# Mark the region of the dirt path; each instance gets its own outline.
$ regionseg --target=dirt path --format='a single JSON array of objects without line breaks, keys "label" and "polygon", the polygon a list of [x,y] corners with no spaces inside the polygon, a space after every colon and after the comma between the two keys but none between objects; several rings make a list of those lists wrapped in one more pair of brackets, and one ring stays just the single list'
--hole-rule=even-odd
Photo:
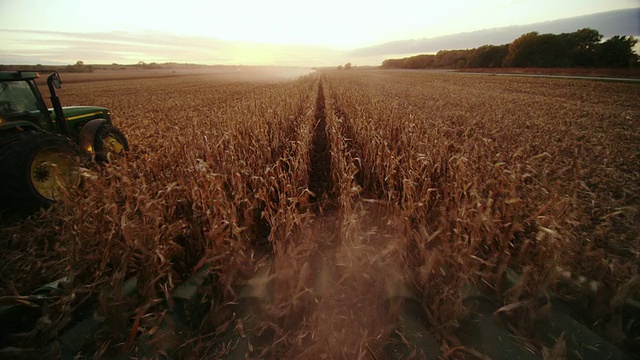
[{"label": "dirt path", "polygon": [[[337,208],[332,180],[331,147],[328,136],[323,87],[319,83],[316,105],[316,124],[312,145],[309,189],[315,194],[314,214],[306,218],[290,247],[275,250],[269,265],[254,277],[240,296],[244,308],[241,312],[244,319],[243,328],[253,334],[241,340],[231,355],[233,359],[246,357],[299,359],[332,358],[359,359],[405,358],[407,354],[420,354],[405,339],[416,335],[404,334],[406,325],[401,318],[402,305],[410,296],[406,282],[408,278],[403,257],[406,241],[402,231],[402,221],[388,212],[386,208],[372,202],[359,203],[347,219]],[[419,320],[421,307],[417,305],[415,314],[411,314],[412,332],[428,334]]]},{"label": "dirt path", "polygon": [[241,299],[248,300],[243,317],[248,320],[243,329],[259,335],[241,340],[231,357],[235,359],[244,357],[301,359],[324,358],[369,359],[405,358],[409,354],[418,354],[420,349],[401,340],[413,337],[428,337],[424,324],[420,323],[420,307],[416,307],[410,315],[405,314],[413,323],[412,328],[402,324],[402,304],[411,297],[405,283],[407,278],[403,260],[404,238],[399,230],[399,221],[378,206],[363,203],[350,219],[341,219],[336,213],[314,217],[305,222],[300,233],[300,246],[293,246],[287,251],[275,255],[268,268],[251,280]]}]

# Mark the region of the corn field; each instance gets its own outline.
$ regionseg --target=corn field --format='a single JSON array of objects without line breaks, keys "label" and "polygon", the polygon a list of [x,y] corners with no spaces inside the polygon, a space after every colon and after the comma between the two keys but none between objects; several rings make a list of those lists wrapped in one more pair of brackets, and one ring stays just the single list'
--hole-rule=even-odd
[{"label": "corn field", "polygon": [[[108,165],[82,164],[83,185],[49,208],[19,221],[3,223],[0,233],[0,305],[27,303],[43,308],[34,328],[10,340],[12,346],[38,358],[42,348],[57,356],[64,353],[58,335],[92,313],[102,324],[74,354],[89,358],[135,357],[186,358],[352,359],[431,358],[398,329],[396,320],[403,317],[399,299],[410,298],[419,308],[436,352],[444,358],[490,358],[482,347],[469,346],[459,332],[475,309],[468,305],[469,292],[480,292],[498,304],[493,316],[517,338],[519,346],[541,358],[565,357],[562,338],[554,344],[544,342],[535,326],[549,309],[549,293],[562,298],[588,317],[591,330],[623,348],[622,309],[625,299],[640,299],[640,89],[639,85],[578,80],[508,77],[423,72],[419,71],[320,71],[287,82],[204,75],[131,80],[117,79],[66,84],[59,92],[65,105],[94,104],[110,108],[115,123],[128,137],[132,152]],[[186,311],[174,297],[181,285],[194,283],[194,276],[201,280],[193,297],[198,312]],[[35,303],[28,295],[39,286],[66,277],[59,292]],[[134,294],[124,294],[129,279],[137,279]],[[519,274],[511,283],[509,274]]]}]

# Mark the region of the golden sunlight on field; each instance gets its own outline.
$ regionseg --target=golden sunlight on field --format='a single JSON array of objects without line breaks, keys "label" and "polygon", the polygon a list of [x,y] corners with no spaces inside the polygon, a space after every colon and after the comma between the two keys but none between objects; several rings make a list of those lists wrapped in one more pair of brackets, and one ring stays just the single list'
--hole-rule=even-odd
[{"label": "golden sunlight on field", "polygon": [[[0,231],[0,306],[25,302],[42,309],[35,326],[1,341],[2,348],[27,349],[32,356],[130,357],[311,359],[320,358],[373,359],[425,358],[478,359],[604,358],[608,356],[622,358],[637,349],[638,329],[633,321],[639,296],[640,176],[640,86],[634,84],[405,71],[320,71],[308,74],[261,73],[246,69],[213,73],[167,73],[141,77],[101,72],[71,76],[59,93],[65,105],[93,104],[107,107],[131,143],[131,152],[109,165],[84,164],[83,185],[64,200],[28,218],[2,224]],[[67,277],[46,297],[29,296],[37,287]]]}]

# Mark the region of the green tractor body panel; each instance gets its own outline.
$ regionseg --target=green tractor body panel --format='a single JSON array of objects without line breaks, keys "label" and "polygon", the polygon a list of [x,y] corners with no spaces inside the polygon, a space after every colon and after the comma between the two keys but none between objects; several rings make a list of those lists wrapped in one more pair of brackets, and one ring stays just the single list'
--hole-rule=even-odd
[{"label": "green tractor body panel", "polygon": [[[110,125],[111,121],[109,109],[103,107],[89,106],[69,106],[62,108],[64,117],[66,119],[70,133],[70,136],[73,141],[77,143],[79,142],[79,137],[82,127],[90,121],[94,119],[105,119]],[[55,112],[53,109],[49,109],[50,116],[58,132],[62,132],[58,126]]]},{"label": "green tractor body panel", "polygon": [[[70,106],[66,107],[63,107],[63,111],[64,115],[68,122],[85,121],[85,122],[94,118],[104,118],[106,119],[109,113],[108,109],[103,107],[89,106]],[[51,116],[54,121],[56,118],[54,113],[52,113]]]}]

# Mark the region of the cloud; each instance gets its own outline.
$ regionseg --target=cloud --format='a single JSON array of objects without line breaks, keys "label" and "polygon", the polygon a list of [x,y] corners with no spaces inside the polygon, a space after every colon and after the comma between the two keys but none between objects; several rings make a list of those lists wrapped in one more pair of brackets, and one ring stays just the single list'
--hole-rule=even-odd
[{"label": "cloud", "polygon": [[281,45],[219,40],[215,38],[173,35],[156,32],[146,32],[134,33],[121,31],[85,33],[19,30],[0,30],[0,35],[5,43],[0,52],[0,60],[21,58],[34,59],[48,59],[44,63],[74,63],[78,60],[82,60],[86,63],[134,63],[139,61],[152,62],[182,62],[208,64],[280,65],[310,65],[317,66],[334,65],[335,60],[345,56],[344,52],[321,46]]},{"label": "cloud", "polygon": [[455,49],[464,49],[478,47],[484,45],[499,45],[509,43],[524,33],[535,31],[542,33],[554,33],[571,32],[588,27],[598,30],[606,37],[617,35],[640,35],[640,8],[634,8],[607,12],[534,24],[495,28],[429,38],[394,41],[350,51],[349,55],[356,57],[395,55],[410,55],[420,53],[433,53],[440,50]]}]

